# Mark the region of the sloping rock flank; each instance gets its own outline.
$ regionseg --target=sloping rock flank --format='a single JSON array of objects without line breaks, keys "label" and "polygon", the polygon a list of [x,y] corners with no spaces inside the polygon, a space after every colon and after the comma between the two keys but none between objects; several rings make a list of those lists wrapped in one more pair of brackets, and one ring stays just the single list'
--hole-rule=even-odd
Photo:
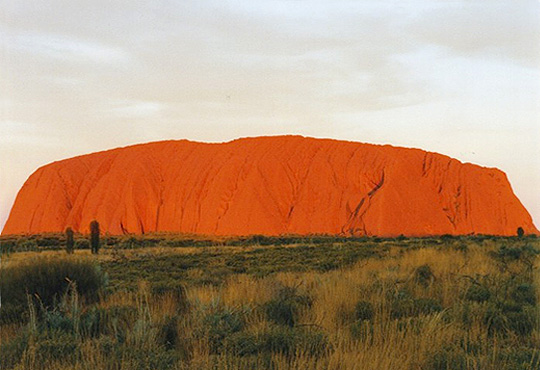
[{"label": "sloping rock flank", "polygon": [[528,233],[538,233],[529,214],[514,194],[504,173],[499,170],[460,162],[446,156],[420,150],[296,136],[282,136],[239,139],[228,143],[215,144],[184,141],[169,141],[144,144],[81,156],[49,164],[33,173],[20,190],[2,234],[42,233],[62,231],[68,226],[85,233],[91,220],[99,220],[102,231],[112,234],[160,232],[176,232],[214,235],[281,234],[332,234],[394,236],[399,235],[480,234],[514,235],[520,226]]}]

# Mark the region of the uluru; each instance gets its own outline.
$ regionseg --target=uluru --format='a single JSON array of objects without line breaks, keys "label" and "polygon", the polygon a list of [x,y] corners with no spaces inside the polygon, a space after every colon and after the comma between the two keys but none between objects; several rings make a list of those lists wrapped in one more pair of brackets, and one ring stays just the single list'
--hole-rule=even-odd
[{"label": "uluru", "polygon": [[168,232],[213,235],[240,235],[325,234],[387,236],[404,235],[408,236],[484,234],[513,235],[520,226],[527,233],[538,233],[530,215],[513,192],[506,175],[500,170],[461,162],[447,156],[422,150],[298,136],[272,136],[240,139],[224,143],[206,143],[183,140],[154,142],[85,155],[48,164],[33,173],[19,192],[3,231],[4,235],[63,231],[68,226],[79,232],[87,232],[89,223],[94,219],[99,221],[103,232],[113,234]]}]

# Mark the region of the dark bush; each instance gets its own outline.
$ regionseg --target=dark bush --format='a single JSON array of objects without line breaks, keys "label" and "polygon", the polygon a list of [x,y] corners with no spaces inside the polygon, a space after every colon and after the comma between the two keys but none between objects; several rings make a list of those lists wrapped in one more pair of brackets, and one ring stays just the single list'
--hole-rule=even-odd
[{"label": "dark bush", "polygon": [[394,318],[415,317],[421,315],[426,315],[431,314],[442,311],[442,306],[437,300],[430,298],[404,298],[402,299],[397,299],[392,302],[390,315]]},{"label": "dark bush", "polygon": [[326,333],[319,329],[312,328],[308,330],[297,330],[298,342],[298,348],[302,351],[314,356],[322,355],[326,351],[332,347],[326,334]]},{"label": "dark bush", "polygon": [[536,348],[520,347],[515,348],[511,348],[503,349],[497,354],[497,358],[498,362],[507,364],[506,368],[514,370],[521,370],[540,369],[540,349]]},{"label": "dark bush", "polygon": [[82,335],[89,337],[98,337],[101,335],[109,335],[115,338],[122,343],[125,339],[133,324],[136,320],[138,315],[137,308],[133,306],[121,305],[113,306],[107,308],[93,307],[82,313],[80,320],[80,331]]},{"label": "dark bush", "polygon": [[536,297],[535,290],[533,285],[528,283],[525,283],[518,285],[512,289],[511,294],[511,298],[516,302],[520,304],[524,304],[535,305],[536,303]]},{"label": "dark bush", "polygon": [[174,349],[177,344],[179,339],[177,327],[178,323],[178,316],[168,316],[163,319],[163,323],[159,329],[158,337],[160,341],[165,347],[167,349]]},{"label": "dark bush", "polygon": [[421,368],[428,370],[465,370],[469,369],[467,364],[467,360],[465,354],[457,350],[448,349],[439,351],[434,354],[429,358],[427,362],[427,366]]},{"label": "dark bush", "polygon": [[484,302],[490,299],[491,295],[491,292],[485,286],[476,284],[472,284],[467,290],[465,294],[465,298],[470,301],[479,302]]},{"label": "dark bush", "polygon": [[261,335],[257,335],[253,333],[249,333],[244,331],[241,331],[233,334],[226,339],[225,344],[227,351],[236,355],[240,356],[255,355],[259,353],[263,350],[263,340]]},{"label": "dark bush", "polygon": [[86,239],[80,239],[75,242],[75,248],[78,249],[90,249],[90,242]]},{"label": "dark bush", "polygon": [[177,304],[177,313],[183,313],[187,311],[189,307],[189,305],[186,288],[183,284],[179,282],[165,283],[161,282],[161,283],[152,284],[151,289],[152,294],[156,297],[165,296],[171,296]]},{"label": "dark bush", "polygon": [[64,360],[72,363],[76,361],[77,341],[74,335],[61,331],[46,331],[40,333],[36,341],[36,349],[38,361],[43,362],[53,359],[56,360]]},{"label": "dark bush", "polygon": [[36,251],[38,250],[38,246],[35,240],[33,239],[21,238],[17,240],[16,245],[16,251],[20,252],[25,251]]},{"label": "dark bush", "polygon": [[[45,330],[34,334],[33,342],[33,351],[37,364],[42,364],[52,360],[59,360],[64,363],[69,363],[73,364],[76,360],[77,350],[77,341],[75,336],[63,331]],[[8,369],[17,365],[21,360],[25,351],[29,350],[30,342],[30,335],[28,331],[24,330],[15,338],[4,344],[0,345],[0,369]]]},{"label": "dark bush", "polygon": [[275,326],[259,334],[241,332],[234,334],[226,340],[226,345],[227,351],[241,356],[261,354],[262,353],[281,353],[287,355],[294,354],[296,349],[314,356],[324,353],[330,346],[327,335],[322,331],[313,329],[308,330],[283,326]]},{"label": "dark bush", "polygon": [[228,267],[235,273],[245,273],[247,270],[247,260],[245,256],[241,254],[234,254],[228,258],[225,264]]},{"label": "dark bush", "polygon": [[298,316],[301,308],[311,305],[311,300],[307,296],[299,294],[296,288],[286,287],[280,289],[276,298],[264,304],[263,308],[269,320],[281,325],[294,326],[297,322]]},{"label": "dark bush", "polygon": [[54,331],[60,331],[68,333],[74,333],[76,328],[74,320],[61,310],[57,309],[52,310],[44,312],[42,320],[40,323],[40,330],[45,331],[45,330]]},{"label": "dark bush", "polygon": [[288,354],[293,353],[297,343],[297,339],[295,329],[288,327],[273,327],[262,335],[261,342],[261,351],[282,353],[287,355]]},{"label": "dark bush", "polygon": [[110,362],[117,365],[115,368],[133,369],[142,370],[163,370],[176,369],[180,354],[173,350],[168,350],[163,347],[140,348],[124,345],[120,346],[115,346],[113,349],[113,354]]},{"label": "dark bush", "polygon": [[203,322],[204,327],[202,335],[204,335],[209,339],[210,348],[213,353],[217,353],[221,350],[225,340],[227,338],[233,334],[241,331],[245,326],[244,312],[228,308],[215,308],[204,317]]},{"label": "dark bush", "polygon": [[352,324],[350,328],[352,337],[359,340],[365,341],[370,340],[371,337],[372,339],[374,329],[373,322],[369,321],[356,321],[356,322]]},{"label": "dark bush", "polygon": [[489,335],[494,335],[499,334],[501,335],[506,334],[506,330],[508,329],[507,317],[503,313],[501,309],[494,304],[490,304],[485,313],[484,318],[484,323],[487,327]]},{"label": "dark bush", "polygon": [[417,267],[414,272],[414,281],[424,286],[427,286],[432,283],[435,279],[435,277],[430,266],[428,265],[424,265]]},{"label": "dark bush", "polygon": [[367,320],[371,320],[374,316],[374,309],[372,303],[365,301],[360,301],[356,304],[355,309],[355,319],[360,321]]},{"label": "dark bush", "polygon": [[36,244],[41,247],[50,247],[47,249],[57,249],[55,248],[49,248],[52,247],[61,247],[62,242],[59,236],[44,236],[42,237],[37,239]]},{"label": "dark bush", "polygon": [[298,307],[294,303],[290,301],[280,300],[273,300],[266,303],[264,307],[268,319],[278,324],[283,325],[294,326],[296,322],[298,313]]},{"label": "dark bush", "polygon": [[489,306],[484,317],[484,321],[488,329],[488,333],[491,335],[506,335],[509,330],[521,336],[528,336],[533,330],[536,324],[536,317],[534,310],[531,306],[523,306],[514,302],[505,302],[501,303],[494,303]]},{"label": "dark bush", "polygon": [[[50,308],[59,302],[71,282],[74,283],[79,294],[83,299],[89,302],[97,300],[99,294],[106,284],[106,277],[94,262],[87,260],[38,258],[16,266],[4,268],[2,272],[2,278],[0,282],[3,303],[0,313],[0,322],[13,321],[21,321],[23,313],[27,311],[28,301],[28,295],[33,299],[36,307]],[[4,314],[11,311],[11,318]]]},{"label": "dark bush", "polygon": [[142,246],[143,241],[140,239],[133,236],[128,236],[126,237],[125,237],[118,243],[117,248],[124,249],[132,249],[141,248]]},{"label": "dark bush", "polygon": [[316,270],[323,272],[331,271],[339,268],[341,265],[338,261],[328,260],[323,260],[325,261],[320,261],[316,266]]},{"label": "dark bush", "polygon": [[460,243],[454,244],[452,245],[452,249],[453,249],[460,252],[467,253],[469,250],[469,246],[466,244],[462,242],[458,242]]},{"label": "dark bush", "polygon": [[436,300],[431,298],[419,298],[414,300],[414,305],[415,313],[424,315],[429,314],[430,314],[442,311],[442,307],[439,301]]},{"label": "dark bush", "polygon": [[504,245],[500,247],[497,251],[490,252],[490,256],[496,261],[500,270],[504,271],[508,270],[509,264],[513,262],[518,262],[530,271],[533,267],[535,258],[540,252],[539,250],[532,246],[527,244],[527,245],[517,247]]},{"label": "dark bush", "polygon": [[534,313],[525,310],[518,312],[510,312],[506,313],[508,328],[518,335],[521,336],[527,336],[531,334],[534,329],[536,321]]},{"label": "dark bush", "polygon": [[16,249],[16,241],[14,240],[0,240],[0,255],[5,254],[9,254],[15,251]]},{"label": "dark bush", "polygon": [[8,341],[3,341],[0,346],[0,369],[9,369],[14,367],[20,360],[24,352],[27,348],[28,344],[27,332],[23,332],[14,338]]}]

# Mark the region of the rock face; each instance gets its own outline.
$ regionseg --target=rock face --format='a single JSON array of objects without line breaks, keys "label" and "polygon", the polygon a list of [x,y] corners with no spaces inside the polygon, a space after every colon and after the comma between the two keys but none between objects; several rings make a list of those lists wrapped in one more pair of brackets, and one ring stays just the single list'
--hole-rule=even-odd
[{"label": "rock face", "polygon": [[182,141],[155,142],[86,155],[49,164],[39,169],[29,178],[20,191],[2,234],[36,233],[62,231],[69,225],[76,231],[87,232],[91,219],[99,220],[102,231],[114,234],[162,231],[216,235],[279,234],[331,234],[393,236],[402,234],[412,236],[479,233],[483,234],[514,235],[519,226],[527,233],[538,233],[529,214],[514,194],[504,173],[499,170],[460,162],[446,156],[419,150],[295,136],[282,136],[239,139],[228,143],[216,144]]}]

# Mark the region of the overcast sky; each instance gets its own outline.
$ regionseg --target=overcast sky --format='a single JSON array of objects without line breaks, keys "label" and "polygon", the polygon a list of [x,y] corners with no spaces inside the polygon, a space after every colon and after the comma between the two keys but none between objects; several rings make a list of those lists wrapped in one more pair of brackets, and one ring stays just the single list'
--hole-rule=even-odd
[{"label": "overcast sky", "polygon": [[246,136],[293,134],[413,147],[439,152],[469,162],[505,170],[517,195],[540,225],[540,1],[516,0],[317,1],[289,0],[202,1],[4,0],[0,7],[0,230],[5,222],[18,190],[33,171],[49,162],[81,154],[137,143],[165,139],[188,139],[202,141],[225,141]]}]

